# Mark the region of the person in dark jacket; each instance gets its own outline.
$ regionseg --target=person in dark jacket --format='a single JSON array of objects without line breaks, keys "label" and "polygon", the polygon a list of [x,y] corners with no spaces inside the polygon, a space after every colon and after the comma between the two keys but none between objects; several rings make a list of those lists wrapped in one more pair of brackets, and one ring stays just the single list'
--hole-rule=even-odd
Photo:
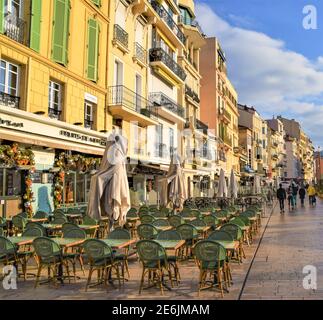
[{"label": "person in dark jacket", "polygon": [[292,191],[293,201],[293,206],[296,207],[297,201],[297,197],[299,189],[298,185],[294,182],[292,184],[292,189],[291,187]]},{"label": "person in dark jacket", "polygon": [[301,206],[304,207],[304,202],[306,194],[306,191],[304,186],[303,187],[303,184],[299,190],[299,195],[301,202]]},{"label": "person in dark jacket", "polygon": [[284,207],[285,202],[287,195],[286,197],[286,192],[284,188],[283,189],[282,184],[280,184],[278,189],[277,192],[277,197],[279,201],[280,207],[280,212],[281,214],[285,212]]}]

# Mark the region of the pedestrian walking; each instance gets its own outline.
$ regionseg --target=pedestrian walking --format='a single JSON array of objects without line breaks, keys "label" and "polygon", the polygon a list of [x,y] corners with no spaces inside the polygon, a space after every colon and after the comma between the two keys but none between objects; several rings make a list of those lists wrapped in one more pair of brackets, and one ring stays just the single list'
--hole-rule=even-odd
[{"label": "pedestrian walking", "polygon": [[294,182],[292,184],[292,189],[291,187],[292,191],[293,201],[293,206],[296,207],[297,203],[297,197],[299,189],[298,185]]},{"label": "pedestrian walking", "polygon": [[288,189],[288,194],[287,199],[288,197],[288,202],[289,210],[294,210],[294,198],[293,193],[291,185]]},{"label": "pedestrian walking", "polygon": [[310,185],[308,188],[307,193],[308,191],[309,202],[310,206],[314,206],[315,202],[316,202],[315,195],[316,195],[316,191],[313,185]]},{"label": "pedestrian walking", "polygon": [[299,195],[301,202],[301,207],[304,207],[304,202],[306,194],[306,191],[304,185],[302,185],[299,190]]},{"label": "pedestrian walking", "polygon": [[284,205],[286,198],[286,192],[284,188],[283,189],[282,184],[279,184],[279,188],[277,190],[277,198],[279,201],[280,208],[280,212],[281,214],[285,212]]}]

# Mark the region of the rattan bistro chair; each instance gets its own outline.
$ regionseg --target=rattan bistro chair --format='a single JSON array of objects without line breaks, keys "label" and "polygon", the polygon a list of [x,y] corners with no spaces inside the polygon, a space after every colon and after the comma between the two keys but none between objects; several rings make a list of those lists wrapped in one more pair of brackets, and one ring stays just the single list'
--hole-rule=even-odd
[{"label": "rattan bistro chair", "polygon": [[182,239],[185,240],[185,244],[186,252],[185,257],[188,258],[192,255],[192,248],[198,239],[198,232],[194,225],[188,224],[183,224],[179,226],[175,229],[180,233]]},{"label": "rattan bistro chair", "polygon": [[92,286],[91,281],[93,272],[96,270],[98,271],[98,277],[96,285],[104,283],[105,286],[107,286],[107,281],[111,274],[113,268],[116,272],[120,288],[120,277],[119,268],[120,262],[114,260],[113,252],[110,246],[101,240],[97,239],[87,239],[83,245],[84,251],[87,258],[90,266],[88,278],[86,285],[85,291],[87,291],[89,286]]},{"label": "rattan bistro chair", "polygon": [[15,235],[22,234],[26,227],[27,222],[28,222],[27,218],[24,217],[20,215],[15,215],[17,216],[12,217],[13,230]]},{"label": "rattan bistro chair", "polygon": [[70,276],[68,262],[64,256],[60,247],[55,241],[49,238],[45,237],[37,237],[33,242],[33,247],[38,260],[38,270],[36,278],[34,287],[36,288],[38,286],[41,273],[43,268],[48,268],[48,280],[53,281],[55,286],[57,286],[57,282],[59,279],[62,283],[63,277],[63,268],[66,267],[67,276],[70,283]]},{"label": "rattan bistro chair", "polygon": [[[223,285],[224,284],[227,290],[228,278],[227,268],[226,261],[226,251],[224,247],[220,244],[214,241],[206,240],[202,240],[197,243],[194,248],[194,255],[200,270],[198,293],[199,294],[201,290],[211,288],[216,284],[220,290],[222,298],[224,296]],[[207,285],[207,278],[208,274],[211,278],[214,277],[214,281],[211,281],[212,285]]]},{"label": "rattan bistro chair", "polygon": [[137,227],[137,233],[139,237],[139,239],[144,240],[149,240],[156,239],[156,238],[158,234],[158,230],[153,225],[149,224],[142,224]]},{"label": "rattan bistro chair", "polygon": [[139,291],[139,295],[144,288],[144,284],[145,276],[148,275],[148,287],[150,287],[150,283],[155,284],[159,286],[162,294],[164,293],[163,289],[164,273],[165,271],[167,273],[173,287],[173,282],[170,268],[168,262],[166,253],[164,248],[158,243],[154,241],[148,240],[140,240],[136,246],[139,259],[142,264],[143,268]]}]

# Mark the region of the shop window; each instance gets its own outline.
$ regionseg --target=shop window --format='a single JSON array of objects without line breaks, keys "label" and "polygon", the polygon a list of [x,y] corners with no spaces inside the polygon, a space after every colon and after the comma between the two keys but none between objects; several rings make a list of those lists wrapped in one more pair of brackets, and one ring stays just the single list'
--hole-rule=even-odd
[{"label": "shop window", "polygon": [[11,169],[0,169],[0,196],[21,196],[22,192],[22,178],[21,171],[19,171]]},{"label": "shop window", "polygon": [[62,120],[62,103],[63,89],[63,85],[59,83],[52,80],[50,80],[49,83],[49,104],[48,113],[49,117],[54,118],[58,120]]}]

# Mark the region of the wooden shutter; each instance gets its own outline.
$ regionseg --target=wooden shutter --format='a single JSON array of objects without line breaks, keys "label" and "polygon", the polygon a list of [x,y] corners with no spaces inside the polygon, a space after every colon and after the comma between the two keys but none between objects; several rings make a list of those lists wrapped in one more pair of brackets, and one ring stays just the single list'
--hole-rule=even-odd
[{"label": "wooden shutter", "polygon": [[4,2],[5,2],[4,0],[0,0],[0,33],[4,33],[4,11],[5,13],[4,6]]},{"label": "wooden shutter", "polygon": [[88,56],[87,71],[87,75],[88,79],[93,81],[97,81],[98,73],[98,60],[99,38],[99,25],[97,21],[93,19],[89,19],[88,22]]},{"label": "wooden shutter", "polygon": [[68,45],[69,31],[70,9],[70,0],[54,0],[53,28],[52,47],[52,59],[56,62],[64,64],[62,65],[67,65],[68,61]]},{"label": "wooden shutter", "polygon": [[31,11],[31,20],[30,41],[30,48],[38,52],[40,51],[40,44],[41,24],[41,20],[42,4],[42,0],[32,0]]}]

